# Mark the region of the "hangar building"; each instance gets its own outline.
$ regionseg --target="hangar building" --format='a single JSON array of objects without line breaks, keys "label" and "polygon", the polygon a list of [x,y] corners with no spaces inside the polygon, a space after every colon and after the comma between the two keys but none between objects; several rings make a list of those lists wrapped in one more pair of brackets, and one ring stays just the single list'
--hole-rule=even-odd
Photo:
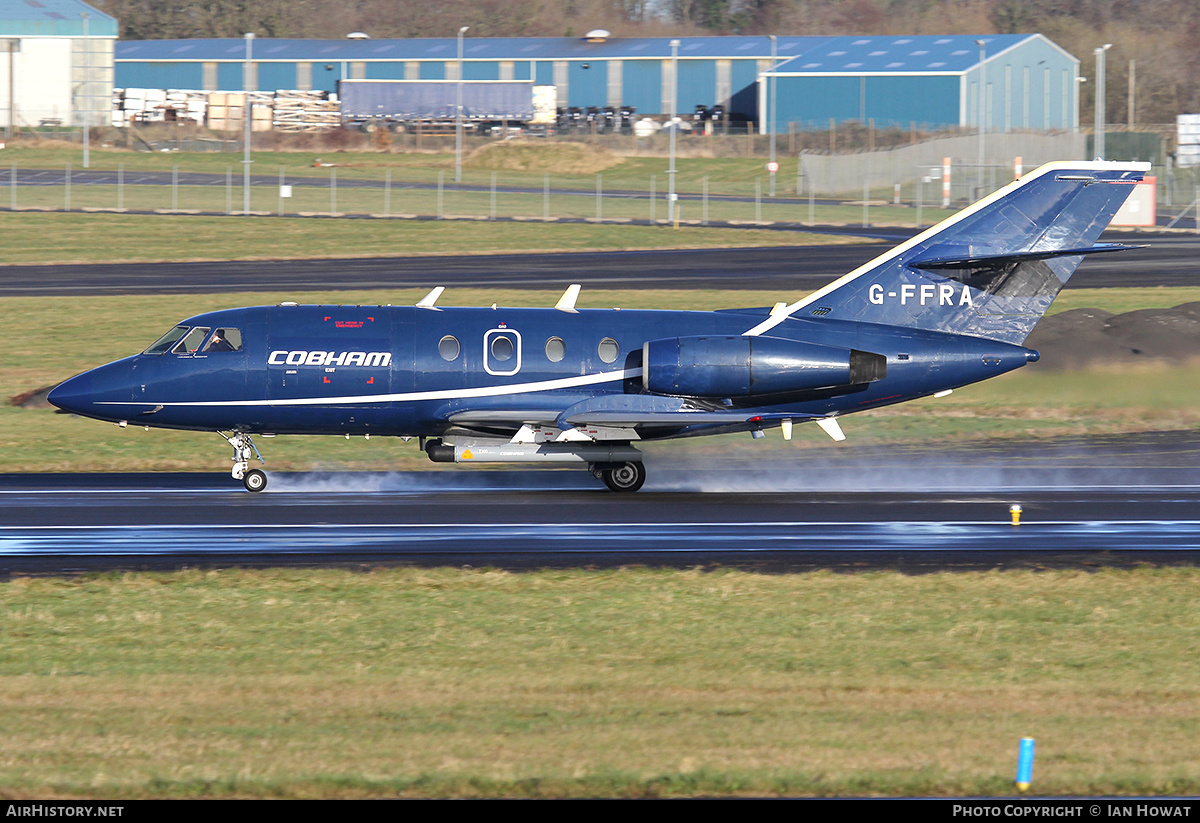
[{"label": "hangar building", "polygon": [[[1040,34],[1018,35],[875,37],[776,37],[776,70],[771,72],[772,41],[767,37],[682,37],[675,48],[669,38],[464,38],[462,66],[463,80],[524,80],[557,87],[558,106],[635,106],[639,115],[668,114],[676,72],[678,76],[678,113],[689,113],[697,106],[723,105],[735,117],[769,125],[770,76],[777,80],[775,129],[828,127],[830,122],[874,120],[876,126],[973,127],[978,122],[981,83],[987,126],[994,130],[1075,130],[1078,125],[1078,60]],[[336,91],[338,79],[458,79],[457,38],[394,40],[349,39],[333,40],[254,39],[249,82],[243,86],[246,41],[239,39],[120,41],[114,50],[116,87],[237,91],[243,88]],[[38,0],[68,4],[74,0]]]},{"label": "hangar building", "polygon": [[982,113],[987,131],[1038,130],[1075,130],[1078,125],[1078,60],[1041,35],[830,37],[764,74],[759,86],[760,119],[766,119],[770,77],[776,81],[776,128],[792,122],[799,128],[825,128],[830,122],[874,120],[876,127],[943,126],[977,127]]},{"label": "hangar building", "polygon": [[113,49],[119,28],[115,19],[78,0],[0,0],[0,126],[37,126],[41,124],[88,125],[109,124],[113,84]]}]

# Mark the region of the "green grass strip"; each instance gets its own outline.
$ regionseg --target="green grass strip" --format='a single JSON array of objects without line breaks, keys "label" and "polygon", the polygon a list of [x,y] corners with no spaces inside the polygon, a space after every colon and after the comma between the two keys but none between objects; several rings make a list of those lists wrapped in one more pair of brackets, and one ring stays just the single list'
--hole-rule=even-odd
[{"label": "green grass strip", "polygon": [[455,569],[226,571],[104,575],[67,579],[15,579],[0,587],[6,641],[0,648],[0,726],[6,731],[0,778],[6,797],[670,797],[760,795],[1011,795],[1019,738],[1037,738],[1034,791],[1040,794],[1193,794],[1200,790],[1200,682],[1196,670],[1200,616],[1193,603],[1200,573],[1195,567],[1128,571],[1022,571],[906,577],[895,573],[759,575],[729,570],[707,572],[639,569],[513,573]]}]

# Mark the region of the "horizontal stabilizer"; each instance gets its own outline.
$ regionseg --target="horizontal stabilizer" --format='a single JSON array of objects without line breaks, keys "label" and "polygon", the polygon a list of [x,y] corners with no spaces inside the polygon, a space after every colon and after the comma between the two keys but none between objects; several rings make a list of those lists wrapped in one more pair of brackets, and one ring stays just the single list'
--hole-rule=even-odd
[{"label": "horizontal stabilizer", "polygon": [[1099,253],[1122,251],[1146,247],[1145,245],[1109,244],[1098,244],[1083,248],[1017,252],[1004,254],[943,258],[929,258],[912,261],[908,265],[912,268],[928,270],[996,269],[1016,263],[1061,257],[1078,256]]}]

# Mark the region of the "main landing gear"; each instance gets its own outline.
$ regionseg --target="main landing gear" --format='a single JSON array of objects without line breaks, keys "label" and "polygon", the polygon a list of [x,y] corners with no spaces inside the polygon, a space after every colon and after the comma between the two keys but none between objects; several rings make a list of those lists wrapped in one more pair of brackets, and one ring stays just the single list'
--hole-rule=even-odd
[{"label": "main landing gear", "polygon": [[647,473],[643,463],[631,461],[622,463],[596,463],[589,466],[590,470],[594,477],[603,481],[611,491],[621,493],[630,493],[638,491],[643,485],[647,477]]},{"label": "main landing gear", "polygon": [[254,493],[263,491],[267,485],[267,475],[262,470],[249,468],[250,458],[256,458],[261,464],[265,463],[249,435],[245,433],[236,432],[231,436],[218,432],[234,448],[233,464],[231,475],[234,479],[241,480],[247,491]]}]

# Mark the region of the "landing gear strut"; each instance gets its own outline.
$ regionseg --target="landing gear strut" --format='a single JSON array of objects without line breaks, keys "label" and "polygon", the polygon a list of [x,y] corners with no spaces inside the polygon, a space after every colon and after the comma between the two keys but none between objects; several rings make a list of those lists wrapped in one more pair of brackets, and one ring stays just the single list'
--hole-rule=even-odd
[{"label": "landing gear strut", "polygon": [[589,467],[593,475],[604,482],[611,491],[621,493],[630,493],[638,491],[646,481],[647,473],[643,463],[639,461],[607,464],[593,464]]},{"label": "landing gear strut", "polygon": [[249,462],[252,457],[265,465],[265,463],[249,435],[241,432],[235,433],[231,436],[218,432],[234,448],[233,464],[231,475],[234,479],[241,480],[247,491],[254,493],[261,492],[267,486],[267,475],[259,469],[249,469]]}]

